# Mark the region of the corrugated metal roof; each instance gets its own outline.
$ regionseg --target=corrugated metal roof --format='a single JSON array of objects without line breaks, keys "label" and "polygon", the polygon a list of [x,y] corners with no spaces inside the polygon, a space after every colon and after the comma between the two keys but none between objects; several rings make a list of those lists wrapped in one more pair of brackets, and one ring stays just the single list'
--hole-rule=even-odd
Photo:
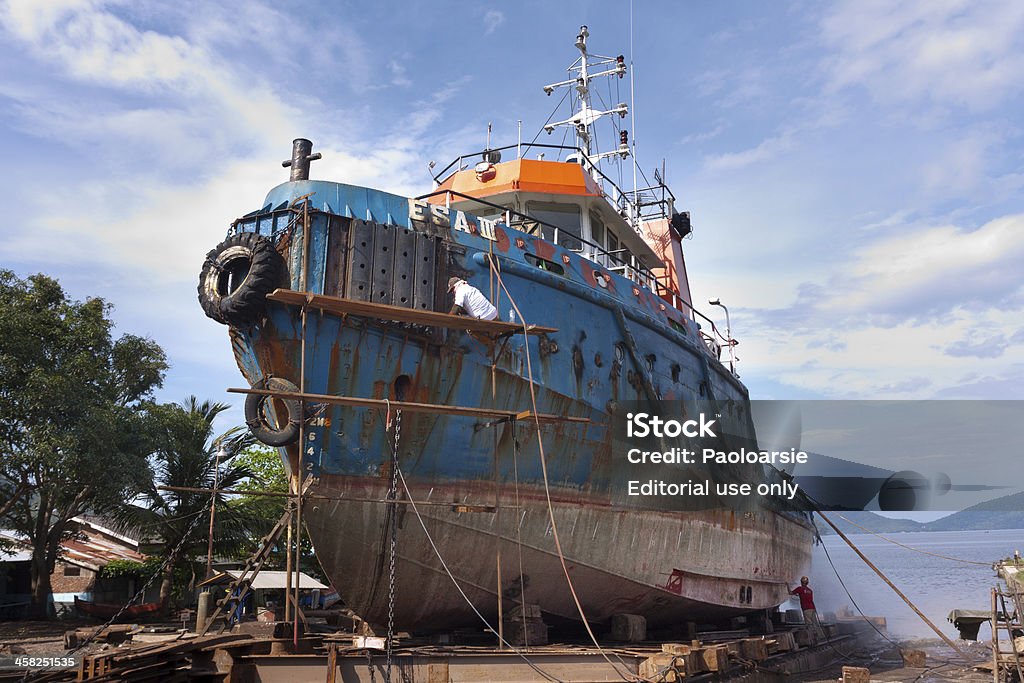
[{"label": "corrugated metal roof", "polygon": [[62,560],[72,564],[77,564],[91,569],[97,570],[113,560],[129,560],[142,563],[146,556],[120,543],[98,536],[86,535],[66,540],[62,544]]},{"label": "corrugated metal roof", "polygon": [[[78,532],[73,536],[62,541],[59,561],[96,571],[114,560],[145,561],[148,557],[138,551],[138,542],[92,523],[75,518],[71,521],[78,523]],[[0,561],[7,562],[27,561],[31,559],[31,550],[22,534],[0,529],[0,536],[13,543],[16,548],[14,556],[0,555]]]},{"label": "corrugated metal roof", "polygon": [[[288,572],[278,571],[262,570],[251,583],[252,589],[286,589]],[[242,574],[241,570],[230,570],[217,574],[199,584],[201,586],[224,582],[230,579],[236,579]],[[330,588],[306,574],[300,572],[299,587],[306,590],[317,589],[324,590]]]},{"label": "corrugated metal roof", "polygon": [[8,555],[6,551],[0,551],[0,563],[5,562],[22,562],[31,560],[32,555],[31,550],[17,549],[10,552],[12,553]]}]

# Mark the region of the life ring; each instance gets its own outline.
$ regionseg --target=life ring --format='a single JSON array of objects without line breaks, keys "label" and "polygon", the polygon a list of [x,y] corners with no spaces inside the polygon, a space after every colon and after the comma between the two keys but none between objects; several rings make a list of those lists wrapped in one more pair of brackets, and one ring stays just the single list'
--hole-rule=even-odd
[{"label": "life ring", "polygon": [[200,274],[198,289],[198,299],[207,316],[219,322],[240,328],[249,327],[258,320],[265,310],[265,295],[284,285],[287,271],[284,260],[268,238],[255,233],[238,233],[229,237],[208,253]]},{"label": "life ring", "polygon": [[[264,444],[276,447],[285,446],[295,442],[298,438],[301,420],[301,410],[300,401],[293,399],[275,399],[286,406],[287,422],[281,426],[281,416],[277,416],[277,425],[272,424],[266,410],[267,403],[271,396],[260,394],[249,394],[246,399],[244,409],[246,424],[254,436]],[[298,387],[288,380],[277,377],[266,377],[259,380],[252,388],[263,389],[279,392],[293,393],[299,391]]]}]

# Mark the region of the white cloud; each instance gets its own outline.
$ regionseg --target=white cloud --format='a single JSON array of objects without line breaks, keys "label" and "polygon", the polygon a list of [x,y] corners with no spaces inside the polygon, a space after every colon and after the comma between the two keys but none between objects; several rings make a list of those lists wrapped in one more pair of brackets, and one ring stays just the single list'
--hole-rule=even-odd
[{"label": "white cloud", "polygon": [[886,0],[857,0],[842,3],[834,7],[822,22],[822,38],[836,53],[828,65],[831,87],[836,89],[854,85],[865,87],[878,101],[905,102],[922,99],[936,103],[954,104],[973,110],[989,110],[1012,93],[1019,93],[1024,82],[1024,4],[1013,0],[974,2],[967,0],[936,0],[932,2],[890,2]]},{"label": "white cloud", "polygon": [[401,64],[395,60],[391,60],[388,65],[388,67],[392,75],[391,82],[394,85],[401,87],[411,86],[412,82],[408,77],[406,73],[406,68]]},{"label": "white cloud", "polygon": [[740,353],[751,364],[741,369],[776,382],[835,398],[885,398],[976,397],[984,394],[976,377],[984,375],[990,398],[1024,397],[1004,376],[1024,361],[1024,336],[1020,322],[1024,304],[1024,288],[1019,265],[1024,259],[1024,215],[1007,215],[973,229],[947,225],[927,227],[899,226],[892,216],[883,230],[862,231],[866,244],[835,261],[830,274],[799,286],[793,305],[777,310],[742,308],[733,311],[733,329],[741,340]]},{"label": "white cloud", "polygon": [[[221,156],[252,141],[290,139],[299,114],[267,84],[247,73],[239,72],[204,45],[184,37],[136,28],[97,2],[54,4],[15,1],[8,4],[1,16],[9,47],[25,51],[39,63],[48,64],[59,74],[46,90],[25,93],[32,98],[20,103],[25,116],[21,127],[35,127],[37,132],[78,148],[109,139],[110,134],[122,133],[152,157],[155,150],[165,149],[173,157],[183,154],[182,137],[193,142],[186,146],[194,161]],[[88,92],[88,100],[81,101],[74,88],[61,88],[66,83]],[[99,145],[99,153],[109,146]]]},{"label": "white cloud", "polygon": [[505,21],[505,17],[502,11],[491,9],[484,14],[483,20],[485,27],[485,35],[490,35]]},{"label": "white cloud", "polygon": [[[406,194],[419,194],[430,187],[425,158],[437,136],[427,137],[446,99],[454,97],[466,80],[453,81],[423,101],[411,102],[390,130],[375,119],[373,135],[363,135],[355,125],[337,126],[342,113],[295,92],[292,80],[255,77],[253,67],[215,51],[215,36],[187,25],[166,33],[140,29],[100,2],[44,4],[14,2],[2,9],[2,38],[23,54],[20,64],[45,71],[47,78],[18,80],[13,74],[0,75],[0,89],[9,99],[7,128],[77,151],[92,167],[68,170],[59,192],[53,191],[50,177],[26,175],[14,179],[26,218],[0,242],[0,260],[23,273],[43,269],[85,295],[100,295],[115,304],[115,317],[126,329],[151,334],[168,350],[174,369],[168,383],[175,401],[213,376],[218,387],[237,382],[222,328],[203,318],[194,294],[203,255],[223,239],[230,221],[260,206],[267,190],[288,177],[279,162],[288,156],[287,143],[299,133],[313,138],[324,158],[314,166],[314,175]],[[274,10],[249,6],[243,14],[263,20],[273,17]],[[391,70],[398,80],[404,74],[397,60]],[[354,73],[354,85],[366,76]]]},{"label": "white cloud", "polygon": [[792,149],[794,144],[793,133],[788,131],[764,140],[755,147],[740,151],[707,156],[704,161],[705,168],[712,171],[731,171],[753,165],[760,164]]},{"label": "white cloud", "polygon": [[847,267],[828,287],[829,296],[816,307],[849,315],[858,313],[910,317],[947,312],[959,306],[993,307],[1021,286],[1020,263],[1024,262],[1024,214],[997,218],[972,231],[949,225],[893,235],[876,241],[861,249]]},{"label": "white cloud", "polygon": [[988,338],[980,337],[963,339],[948,345],[945,349],[945,353],[951,356],[962,357],[989,358],[997,358],[1003,355],[1009,344],[1004,335],[997,334]]},{"label": "white cloud", "polygon": [[697,133],[688,134],[679,141],[681,145],[704,142],[717,137],[723,133],[725,129],[725,123],[719,120],[712,129]]}]

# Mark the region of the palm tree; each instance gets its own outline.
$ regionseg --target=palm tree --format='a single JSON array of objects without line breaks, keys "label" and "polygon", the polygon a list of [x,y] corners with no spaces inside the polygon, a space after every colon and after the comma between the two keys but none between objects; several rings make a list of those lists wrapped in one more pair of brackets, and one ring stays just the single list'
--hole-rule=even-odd
[{"label": "palm tree", "polygon": [[154,440],[155,450],[149,458],[153,476],[136,500],[126,503],[115,515],[123,526],[139,528],[147,540],[158,543],[162,548],[160,556],[164,561],[159,596],[166,610],[172,591],[175,571],[187,567],[208,548],[207,521],[212,497],[217,521],[213,548],[216,553],[230,552],[244,542],[254,521],[245,506],[234,505],[224,494],[160,489],[166,487],[204,489],[229,489],[254,475],[250,470],[233,462],[235,457],[255,443],[251,433],[243,427],[234,427],[217,436],[213,437],[213,421],[230,406],[222,403],[200,402],[194,395],[179,404],[164,404],[153,407]]}]

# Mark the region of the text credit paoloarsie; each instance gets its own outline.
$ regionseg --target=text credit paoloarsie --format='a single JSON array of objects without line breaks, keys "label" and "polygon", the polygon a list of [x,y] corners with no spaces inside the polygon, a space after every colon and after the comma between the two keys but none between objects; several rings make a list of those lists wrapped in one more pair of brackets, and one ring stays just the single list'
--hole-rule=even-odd
[{"label": "text credit paoloarsie", "polygon": [[[646,412],[631,412],[626,414],[624,450],[621,456],[630,464],[626,492],[630,496],[659,497],[668,496],[729,498],[756,496],[773,497],[791,501],[796,497],[799,487],[785,472],[786,468],[807,463],[808,454],[795,448],[780,451],[749,448],[750,439],[730,439],[720,430],[721,414],[708,415],[702,412],[691,420],[668,419]],[[730,440],[743,444],[733,446]]]}]

